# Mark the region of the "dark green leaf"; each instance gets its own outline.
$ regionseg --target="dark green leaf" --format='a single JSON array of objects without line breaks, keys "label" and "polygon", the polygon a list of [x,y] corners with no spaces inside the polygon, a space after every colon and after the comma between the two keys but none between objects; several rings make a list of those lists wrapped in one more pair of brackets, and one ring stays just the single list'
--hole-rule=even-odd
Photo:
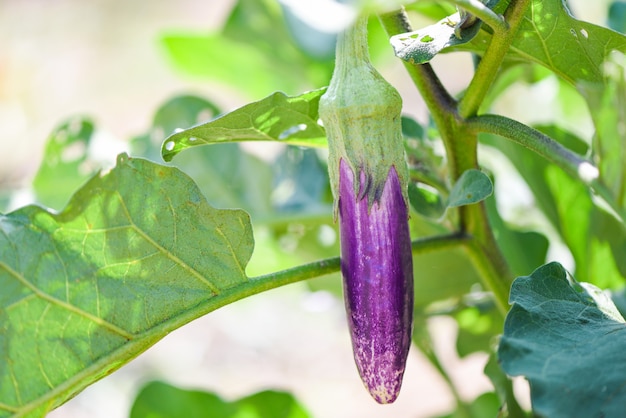
[{"label": "dark green leaf", "polygon": [[88,157],[88,150],[94,131],[93,123],[89,120],[80,118],[74,118],[58,127],[48,138],[46,144],[42,162],[33,181],[33,187],[39,202],[47,206],[59,209],[67,202],[73,192],[92,175],[98,168]]},{"label": "dark green leaf", "polygon": [[602,417],[622,417],[626,401],[625,368],[623,356],[626,345],[626,324],[607,295],[592,285],[568,280],[567,272],[556,262],[541,267],[529,276],[517,278],[512,286],[510,301],[513,305],[507,317],[498,352],[499,359],[505,372],[513,376],[524,375],[530,381],[533,410],[540,415],[551,418]]},{"label": "dark green leaf", "polygon": [[215,394],[197,390],[185,390],[160,382],[151,382],[144,386],[137,396],[132,407],[130,418],[172,418],[176,417],[195,418],[213,417],[218,418],[236,418],[240,417],[253,418],[306,418],[310,416],[290,393],[266,390],[232,402],[225,401]]},{"label": "dark green leaf", "polygon": [[168,333],[193,319],[244,296],[272,287],[272,283],[250,282],[244,271],[253,249],[253,239],[248,215],[240,210],[217,210],[209,206],[195,184],[178,169],[120,155],[116,168],[93,178],[75,194],[62,212],[54,214],[35,206],[29,206],[0,217],[0,346],[0,374],[0,416],[38,411],[41,415],[64,402],[86,386],[122,366]]},{"label": "dark green leaf", "polygon": [[457,207],[477,203],[489,197],[493,192],[493,185],[489,177],[484,173],[478,170],[472,169],[464,172],[457,181],[450,193],[447,204],[448,207]]},{"label": "dark green leaf", "polygon": [[288,97],[279,91],[259,101],[244,106],[214,120],[173,134],[165,139],[162,149],[162,155],[165,160],[169,161],[182,150],[194,146],[220,142],[255,141],[278,141],[288,144],[308,146],[324,146],[326,142],[325,132],[317,122],[319,99],[326,89],[318,89],[298,96]]}]

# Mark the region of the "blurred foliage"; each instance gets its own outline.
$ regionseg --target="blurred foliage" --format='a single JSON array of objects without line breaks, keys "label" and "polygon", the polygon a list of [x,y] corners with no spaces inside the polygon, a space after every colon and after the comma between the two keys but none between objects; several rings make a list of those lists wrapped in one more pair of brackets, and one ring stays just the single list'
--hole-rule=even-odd
[{"label": "blurred foliage", "polygon": [[130,418],[172,418],[176,417],[195,418],[215,417],[224,418],[307,418],[311,417],[292,395],[282,392],[266,390],[231,402],[223,400],[217,394],[195,390],[184,390],[162,382],[150,382],[143,387],[137,395],[130,413]]}]

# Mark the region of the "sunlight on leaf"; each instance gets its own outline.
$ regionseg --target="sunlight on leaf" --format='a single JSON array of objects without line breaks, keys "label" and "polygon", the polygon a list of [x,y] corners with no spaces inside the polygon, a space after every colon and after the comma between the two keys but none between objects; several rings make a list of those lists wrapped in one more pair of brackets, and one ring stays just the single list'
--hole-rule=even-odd
[{"label": "sunlight on leaf", "polygon": [[72,193],[94,173],[97,168],[95,163],[88,159],[88,149],[94,133],[94,126],[91,121],[83,118],[74,118],[62,124],[51,133],[47,140],[42,162],[33,181],[33,187],[39,202],[52,208],[59,209],[67,202]]},{"label": "sunlight on leaf", "polygon": [[117,369],[174,329],[218,307],[249,294],[256,285],[246,277],[245,268],[253,250],[253,237],[248,215],[240,210],[218,210],[209,206],[194,183],[178,169],[120,155],[117,166],[109,172],[94,177],[72,197],[67,207],[58,215],[32,205],[0,217],[0,359],[6,367],[0,367],[0,417],[43,410],[40,415],[64,402],[86,386]]},{"label": "sunlight on leaf", "polygon": [[162,155],[165,161],[169,161],[177,154],[183,150],[194,146],[215,143],[246,141],[277,141],[287,144],[306,146],[326,146],[326,139],[324,130],[318,123],[318,113],[319,99],[326,89],[317,89],[292,98],[279,91],[259,101],[244,106],[214,120],[197,126],[174,133],[165,139],[162,148]]}]

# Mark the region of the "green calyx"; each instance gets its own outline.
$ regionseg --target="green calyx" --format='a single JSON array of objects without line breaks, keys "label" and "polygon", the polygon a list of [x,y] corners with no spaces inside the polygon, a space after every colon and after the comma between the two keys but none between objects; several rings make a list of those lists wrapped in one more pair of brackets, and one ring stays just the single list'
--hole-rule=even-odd
[{"label": "green calyx", "polygon": [[[360,17],[353,26],[339,36],[337,44],[335,69],[327,91],[320,99],[319,114],[325,126],[329,144],[329,175],[336,206],[339,196],[339,164],[342,159],[348,163],[355,177],[355,194],[360,199],[367,197],[369,207],[380,199],[391,167],[395,167],[400,181],[405,202],[407,202],[408,170],[405,158],[401,126],[402,99],[396,89],[385,80],[370,63],[367,42],[367,17]],[[365,175],[362,182],[361,173]]]}]

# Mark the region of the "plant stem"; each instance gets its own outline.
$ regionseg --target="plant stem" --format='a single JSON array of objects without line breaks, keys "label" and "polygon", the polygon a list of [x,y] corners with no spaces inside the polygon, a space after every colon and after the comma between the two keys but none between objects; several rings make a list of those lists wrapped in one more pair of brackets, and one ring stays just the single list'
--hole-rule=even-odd
[{"label": "plant stem", "polygon": [[567,173],[580,179],[588,185],[597,178],[598,171],[592,163],[558,143],[550,137],[526,125],[503,116],[486,114],[470,118],[466,121],[468,127],[478,133],[491,133],[513,141],[535,152],[562,169]]},{"label": "plant stem", "polygon": [[[251,294],[260,292],[293,283],[337,272],[340,270],[340,257],[331,257],[306,264],[260,276],[250,278],[248,282],[255,291]],[[434,236],[417,239],[412,241],[412,252],[414,255],[437,251],[462,245],[465,245],[468,241],[468,237],[461,234],[452,234],[448,235]],[[248,284],[238,286],[238,288],[244,287]]]},{"label": "plant stem", "polygon": [[[426,103],[437,126],[446,149],[451,181],[456,181],[465,170],[478,168],[477,149],[477,132],[467,128],[465,120],[459,116],[456,102],[445,89],[429,64],[413,64],[405,62],[405,67]],[[499,249],[488,220],[483,202],[459,208],[459,234],[470,238],[469,253],[483,280],[486,287],[493,292],[498,307],[503,314],[508,310],[508,289],[512,276],[504,257]],[[388,35],[392,36],[401,33],[410,32],[411,28],[404,10],[381,15],[380,20]],[[487,76],[491,79],[495,78],[495,73]]]},{"label": "plant stem", "polygon": [[599,177],[599,170],[592,162],[573,152],[543,133],[517,121],[498,115],[481,115],[467,119],[467,126],[477,133],[487,133],[494,134],[513,141],[533,151],[555,165],[574,178],[578,179],[588,186],[602,198],[622,221],[626,221],[626,211],[619,204],[611,192],[601,181]]},{"label": "plant stem", "polygon": [[508,24],[504,19],[489,8],[479,0],[446,0],[451,3],[452,3],[477,17],[494,30],[496,36],[499,36],[505,33],[509,28]]},{"label": "plant stem", "polygon": [[459,104],[459,114],[462,118],[466,118],[476,115],[480,105],[483,101],[489,88],[493,83],[497,75],[500,66],[511,45],[531,0],[512,0],[504,15],[505,20],[508,24],[509,28],[496,36],[491,36],[491,40],[484,54],[472,80]]}]

